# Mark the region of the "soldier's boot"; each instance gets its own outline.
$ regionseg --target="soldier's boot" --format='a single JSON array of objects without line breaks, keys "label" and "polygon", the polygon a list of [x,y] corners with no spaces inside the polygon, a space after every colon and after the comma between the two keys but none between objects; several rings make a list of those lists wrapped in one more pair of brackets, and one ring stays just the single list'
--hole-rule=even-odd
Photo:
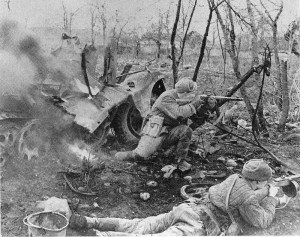
[{"label": "soldier's boot", "polygon": [[93,218],[84,216],[77,214],[72,214],[69,221],[69,227],[76,230],[96,229],[102,231],[115,231],[117,225],[116,221],[110,221],[105,218]]},{"label": "soldier's boot", "polygon": [[73,229],[81,230],[83,229],[87,229],[89,228],[87,220],[84,216],[77,214],[72,214],[69,220],[69,227]]},{"label": "soldier's boot", "polygon": [[133,161],[137,160],[141,158],[135,151],[126,151],[122,152],[118,152],[115,154],[115,158],[118,160],[129,161]]}]

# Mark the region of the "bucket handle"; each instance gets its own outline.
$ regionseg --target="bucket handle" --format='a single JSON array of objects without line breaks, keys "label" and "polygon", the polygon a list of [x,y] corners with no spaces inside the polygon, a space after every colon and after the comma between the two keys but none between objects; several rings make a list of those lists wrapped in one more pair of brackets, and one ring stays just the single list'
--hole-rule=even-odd
[{"label": "bucket handle", "polygon": [[29,227],[40,228],[41,228],[41,227],[34,225],[28,222],[28,219],[34,214],[31,214],[27,216],[23,219],[23,223]]},{"label": "bucket handle", "polygon": [[[31,214],[27,216],[23,219],[23,223],[29,227],[33,227],[38,229],[42,229],[50,231],[53,231],[53,229],[50,229],[35,225],[29,222],[28,223],[28,219],[34,215],[40,214],[43,213],[54,213],[64,217],[65,218],[66,218],[65,216],[58,212],[46,211],[41,211],[43,212],[39,212]],[[66,226],[56,230],[54,231],[61,231],[67,227],[68,225],[68,220],[66,219],[67,220],[67,224]]]}]

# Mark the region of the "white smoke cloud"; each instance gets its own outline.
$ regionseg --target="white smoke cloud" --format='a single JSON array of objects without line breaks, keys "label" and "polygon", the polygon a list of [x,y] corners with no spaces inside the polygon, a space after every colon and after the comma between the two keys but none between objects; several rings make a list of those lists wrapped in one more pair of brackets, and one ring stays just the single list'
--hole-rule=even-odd
[{"label": "white smoke cloud", "polygon": [[21,94],[26,91],[29,86],[34,83],[34,78],[36,74],[36,69],[31,62],[27,56],[23,55],[17,56],[8,51],[2,50],[0,53],[0,95],[11,94]]}]

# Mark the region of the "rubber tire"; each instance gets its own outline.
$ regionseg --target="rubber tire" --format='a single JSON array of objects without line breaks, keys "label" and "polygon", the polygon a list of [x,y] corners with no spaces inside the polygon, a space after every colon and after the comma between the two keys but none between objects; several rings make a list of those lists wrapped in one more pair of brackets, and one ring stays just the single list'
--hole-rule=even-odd
[{"label": "rubber tire", "polygon": [[[129,125],[129,116],[133,109],[137,110],[134,104],[129,103],[125,103],[125,104],[120,105],[117,112],[115,117],[111,125],[114,130],[115,134],[116,135],[119,142],[124,143],[137,143],[140,138],[140,136],[137,132],[133,132]],[[140,124],[142,127],[142,118],[140,114],[139,113],[140,119]]]}]

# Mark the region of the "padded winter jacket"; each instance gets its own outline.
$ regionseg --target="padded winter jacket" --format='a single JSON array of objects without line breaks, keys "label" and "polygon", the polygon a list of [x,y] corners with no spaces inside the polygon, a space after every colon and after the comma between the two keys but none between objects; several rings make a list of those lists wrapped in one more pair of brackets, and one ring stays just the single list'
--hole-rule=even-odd
[{"label": "padded winter jacket", "polygon": [[275,198],[268,196],[259,201],[254,191],[243,177],[236,174],[230,176],[225,180],[221,183],[210,187],[209,192],[209,199],[212,204],[216,207],[213,211],[214,211],[216,216],[221,218],[222,216],[227,215],[226,208],[226,197],[229,189],[236,175],[238,175],[238,177],[232,190],[229,199],[229,208],[233,214],[234,218],[238,223],[242,219],[251,225],[260,228],[267,228],[271,223],[274,217],[275,213],[275,207],[277,202]]},{"label": "padded winter jacket", "polygon": [[150,115],[158,115],[164,117],[164,125],[173,127],[178,125],[178,120],[181,119],[185,119],[196,113],[196,110],[194,106],[190,103],[183,105],[179,105],[176,99],[180,99],[179,98],[175,90],[175,89],[171,90],[168,90],[162,93],[155,102],[152,108]]}]

